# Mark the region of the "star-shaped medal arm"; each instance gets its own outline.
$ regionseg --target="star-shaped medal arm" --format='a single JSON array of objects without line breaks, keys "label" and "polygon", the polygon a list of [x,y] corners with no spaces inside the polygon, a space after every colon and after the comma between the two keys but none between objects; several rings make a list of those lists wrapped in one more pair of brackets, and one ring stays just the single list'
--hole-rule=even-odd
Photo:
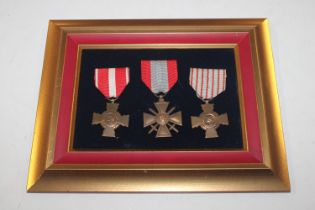
[{"label": "star-shaped medal arm", "polygon": [[107,110],[100,114],[98,113],[93,113],[93,117],[92,122],[93,125],[98,124],[102,124],[100,125],[104,128],[102,136],[107,137],[115,137],[115,129],[119,127],[120,126],[128,127],[129,121],[129,115],[122,115],[117,111],[118,109],[119,104],[115,103],[107,103]]},{"label": "star-shaped medal arm", "polygon": [[181,112],[177,112],[173,114],[171,114],[175,109],[176,108],[171,108],[168,112],[167,110],[169,103],[170,102],[166,102],[162,99],[159,99],[161,100],[155,103],[154,102],[157,112],[153,109],[149,109],[152,114],[146,113],[144,113],[144,127],[150,126],[152,128],[149,130],[149,134],[156,130],[156,138],[163,137],[170,137],[172,136],[170,131],[173,130],[177,132],[178,132],[176,125],[177,125],[181,126],[182,124]]},{"label": "star-shaped medal arm", "polygon": [[192,124],[192,128],[200,127],[204,130],[206,131],[205,138],[213,138],[218,137],[218,134],[216,130],[220,125],[227,125],[229,124],[228,119],[228,117],[226,113],[219,115],[215,112],[213,110],[215,105],[206,103],[202,105],[202,109],[203,111],[198,117],[196,116],[192,116],[191,119]]}]

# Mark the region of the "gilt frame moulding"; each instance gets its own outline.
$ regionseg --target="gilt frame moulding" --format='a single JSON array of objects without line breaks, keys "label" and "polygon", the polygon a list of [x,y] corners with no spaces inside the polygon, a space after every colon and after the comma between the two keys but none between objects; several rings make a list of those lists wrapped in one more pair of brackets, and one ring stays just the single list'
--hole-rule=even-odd
[{"label": "gilt frame moulding", "polygon": [[[276,83],[268,23],[268,19],[202,19],[198,20],[50,20],[49,25],[33,142],[27,185],[27,192],[271,192],[290,192],[290,185]],[[133,151],[77,151],[72,148],[79,75],[82,50],[87,49],[191,49],[193,48],[233,49],[236,65],[243,138],[243,147],[239,150],[207,150],[153,151],[149,150]]]}]

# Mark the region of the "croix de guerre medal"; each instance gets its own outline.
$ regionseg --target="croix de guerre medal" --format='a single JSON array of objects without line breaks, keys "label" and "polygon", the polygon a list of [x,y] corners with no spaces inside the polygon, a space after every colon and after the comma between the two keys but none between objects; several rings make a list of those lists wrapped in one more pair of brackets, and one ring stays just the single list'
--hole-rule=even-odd
[{"label": "croix de guerre medal", "polygon": [[149,133],[156,132],[156,138],[165,137],[172,137],[171,131],[179,132],[176,126],[182,126],[182,121],[181,112],[174,112],[175,108],[173,107],[168,110],[169,102],[165,101],[163,97],[168,93],[170,89],[174,86],[178,79],[177,64],[176,60],[141,60],[141,76],[142,80],[149,89],[158,97],[159,97],[158,102],[154,103],[155,109],[149,108],[150,113],[144,113],[143,117],[144,123],[144,127],[150,127]]},{"label": "croix de guerre medal", "polygon": [[226,113],[220,115],[214,111],[214,104],[210,104],[209,101],[210,101],[226,89],[226,69],[210,69],[194,68],[190,68],[190,76],[189,81],[191,86],[195,91],[198,97],[202,99],[206,103],[202,104],[202,108],[203,112],[198,116],[192,116],[191,118],[192,128],[201,127],[205,132],[205,138],[213,138],[218,137],[217,128],[221,125],[229,125],[228,118]]},{"label": "croix de guerre medal", "polygon": [[129,68],[127,67],[125,68],[96,68],[94,74],[94,82],[96,87],[105,97],[109,102],[106,103],[107,109],[102,113],[93,113],[93,117],[92,122],[93,125],[99,124],[103,127],[103,131],[102,136],[107,137],[115,137],[115,129],[119,127],[119,126],[123,126],[128,127],[129,119],[129,115],[121,115],[118,111],[119,104],[114,102],[122,93],[129,82]]}]

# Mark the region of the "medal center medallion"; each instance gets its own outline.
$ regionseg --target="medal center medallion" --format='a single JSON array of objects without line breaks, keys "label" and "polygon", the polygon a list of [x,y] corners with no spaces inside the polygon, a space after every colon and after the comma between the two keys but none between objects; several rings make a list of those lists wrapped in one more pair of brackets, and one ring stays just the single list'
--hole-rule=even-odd
[{"label": "medal center medallion", "polygon": [[218,125],[216,118],[216,116],[212,114],[204,114],[206,115],[202,116],[202,128],[206,129],[211,128],[216,128]]},{"label": "medal center medallion", "polygon": [[160,113],[162,114],[158,114],[157,117],[157,123],[161,125],[166,125],[169,121],[169,115],[165,113]]},{"label": "medal center medallion", "polygon": [[117,127],[118,123],[117,124],[118,120],[116,114],[112,112],[109,112],[105,114],[104,117],[104,122],[103,120],[102,125],[104,125],[104,127],[108,127],[115,128]]}]

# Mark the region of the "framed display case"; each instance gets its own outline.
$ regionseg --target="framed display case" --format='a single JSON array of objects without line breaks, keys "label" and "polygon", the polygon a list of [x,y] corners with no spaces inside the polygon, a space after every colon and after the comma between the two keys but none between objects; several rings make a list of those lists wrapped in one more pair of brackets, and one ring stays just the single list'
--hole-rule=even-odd
[{"label": "framed display case", "polygon": [[212,19],[207,20],[50,20],[49,26],[30,165],[27,186],[28,192],[232,192],[289,191],[290,187],[280,115],[268,25],[267,19]]}]

